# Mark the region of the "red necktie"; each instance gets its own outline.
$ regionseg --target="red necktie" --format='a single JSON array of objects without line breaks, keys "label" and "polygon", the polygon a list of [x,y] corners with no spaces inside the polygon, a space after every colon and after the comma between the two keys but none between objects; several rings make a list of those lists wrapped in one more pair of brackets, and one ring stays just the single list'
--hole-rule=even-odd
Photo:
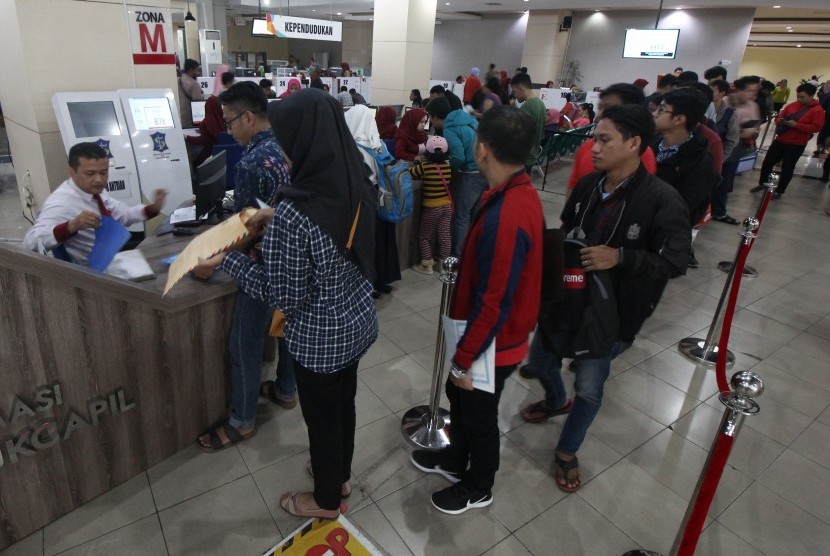
[{"label": "red necktie", "polygon": [[106,207],[100,195],[95,193],[93,196],[96,201],[98,205],[101,216],[111,216],[110,211]]}]

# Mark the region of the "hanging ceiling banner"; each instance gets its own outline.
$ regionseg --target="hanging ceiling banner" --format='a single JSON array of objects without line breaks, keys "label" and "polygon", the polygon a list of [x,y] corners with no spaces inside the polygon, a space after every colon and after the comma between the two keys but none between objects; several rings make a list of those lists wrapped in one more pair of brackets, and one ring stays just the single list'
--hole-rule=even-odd
[{"label": "hanging ceiling banner", "polygon": [[269,31],[279,38],[291,38],[340,42],[342,38],[342,23],[337,21],[310,19],[267,14],[267,26]]}]

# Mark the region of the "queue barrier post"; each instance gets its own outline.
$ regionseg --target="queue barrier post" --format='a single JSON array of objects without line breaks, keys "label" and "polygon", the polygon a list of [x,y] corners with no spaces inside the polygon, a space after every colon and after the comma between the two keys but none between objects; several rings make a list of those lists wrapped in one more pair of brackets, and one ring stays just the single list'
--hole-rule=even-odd
[{"label": "queue barrier post", "polygon": [[443,271],[438,278],[443,282],[438,326],[436,340],[436,348],[433,365],[433,375],[429,405],[416,406],[407,411],[402,420],[401,428],[403,436],[416,448],[431,450],[438,450],[448,447],[450,443],[449,435],[450,419],[449,411],[440,407],[440,400],[446,351],[443,328],[443,315],[449,314],[449,308],[457,276],[457,271],[459,264],[459,259],[455,257],[447,257],[443,263]]}]

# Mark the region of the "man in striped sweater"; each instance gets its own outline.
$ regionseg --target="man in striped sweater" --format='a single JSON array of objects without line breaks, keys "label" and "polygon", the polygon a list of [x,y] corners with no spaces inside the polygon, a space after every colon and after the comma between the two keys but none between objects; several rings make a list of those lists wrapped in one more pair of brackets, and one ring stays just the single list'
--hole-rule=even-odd
[{"label": "man in striped sweater", "polygon": [[[472,224],[465,241],[450,317],[467,322],[466,330],[456,346],[447,346],[454,354],[446,391],[451,404],[450,448],[439,451],[416,450],[411,455],[411,462],[421,471],[441,474],[454,485],[432,494],[432,505],[444,513],[459,514],[471,509],[488,506],[492,501],[492,489],[499,462],[498,403],[505,381],[527,354],[528,338],[538,316],[541,292],[543,213],[538,195],[523,166],[536,141],[536,130],[532,117],[508,105],[489,109],[481,118],[474,149],[476,163],[490,187],[482,196],[481,207]],[[495,340],[495,393],[474,389],[470,368]]]}]

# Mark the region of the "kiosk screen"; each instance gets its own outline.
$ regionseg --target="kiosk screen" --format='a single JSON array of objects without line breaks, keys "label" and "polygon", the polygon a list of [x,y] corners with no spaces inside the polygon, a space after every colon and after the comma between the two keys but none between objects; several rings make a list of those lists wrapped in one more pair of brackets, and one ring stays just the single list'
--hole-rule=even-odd
[{"label": "kiosk screen", "polygon": [[67,107],[76,138],[120,136],[120,128],[112,101],[91,101],[89,102],[67,102]]},{"label": "kiosk screen", "polygon": [[174,122],[168,99],[165,97],[157,98],[129,98],[129,104],[136,130],[141,131],[170,128],[174,128]]}]

